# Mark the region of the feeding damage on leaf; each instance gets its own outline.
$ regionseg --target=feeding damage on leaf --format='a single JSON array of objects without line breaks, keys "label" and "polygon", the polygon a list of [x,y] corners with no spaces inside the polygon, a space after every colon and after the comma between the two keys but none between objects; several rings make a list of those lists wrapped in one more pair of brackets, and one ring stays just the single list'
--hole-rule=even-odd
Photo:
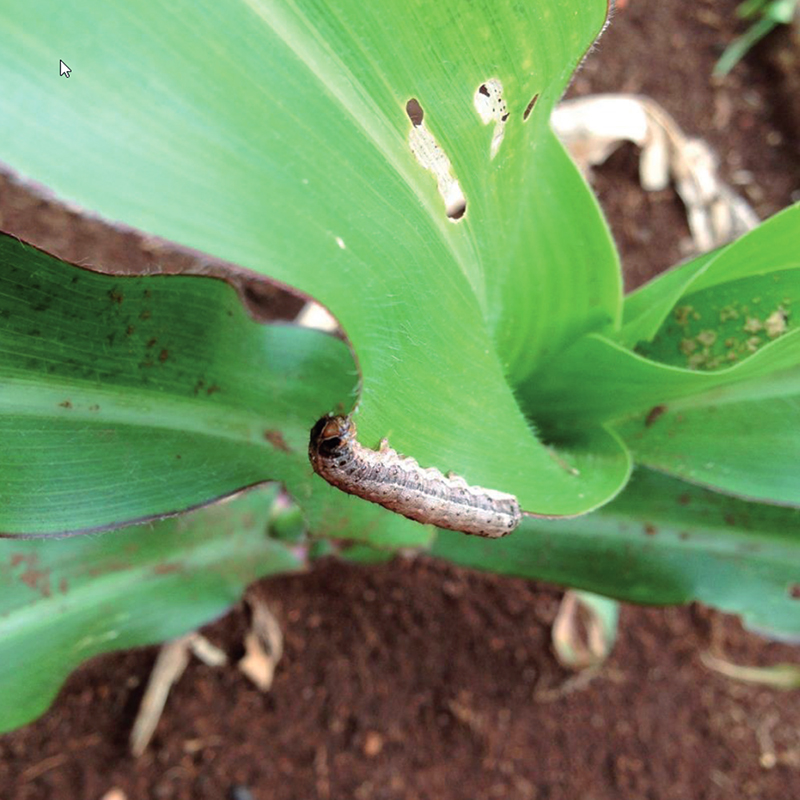
[{"label": "feeding damage on leaf", "polygon": [[492,78],[479,86],[474,96],[474,105],[484,125],[495,123],[493,135],[490,147],[490,159],[494,159],[498,152],[505,134],[505,126],[509,116],[507,105],[503,97],[503,89],[502,84],[498,79]]},{"label": "feeding damage on leaf", "polygon": [[435,137],[424,125],[424,112],[417,99],[413,98],[406,103],[406,112],[413,125],[409,133],[409,145],[418,162],[436,178],[438,190],[445,204],[447,216],[453,223],[463,218],[466,211],[466,200],[459,183],[452,170],[452,165],[447,155],[437,143]]},{"label": "feeding damage on leaf", "polygon": [[[406,113],[413,125],[409,133],[409,145],[418,162],[436,178],[438,190],[445,204],[447,215],[451,221],[456,222],[463,218],[466,212],[466,201],[458,180],[454,175],[450,159],[424,124],[424,111],[416,98],[411,98],[406,105]],[[509,115],[507,104],[503,96],[503,87],[500,79],[492,78],[480,84],[474,95],[473,104],[484,125],[488,125],[494,122],[494,129],[490,146],[490,160],[495,158],[502,144]],[[526,119],[538,95],[531,102],[525,112]]]},{"label": "feeding damage on leaf", "polygon": [[523,114],[523,122],[527,121],[531,113],[532,112],[539,97],[537,92],[532,98],[528,104]]}]

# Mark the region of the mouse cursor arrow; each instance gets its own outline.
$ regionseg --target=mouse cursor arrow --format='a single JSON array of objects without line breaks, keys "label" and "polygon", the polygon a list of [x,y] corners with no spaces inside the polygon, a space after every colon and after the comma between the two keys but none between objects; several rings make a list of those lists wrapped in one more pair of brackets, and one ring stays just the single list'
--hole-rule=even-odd
[{"label": "mouse cursor arrow", "polygon": [[61,59],[60,62],[60,75],[69,78],[71,70]]}]

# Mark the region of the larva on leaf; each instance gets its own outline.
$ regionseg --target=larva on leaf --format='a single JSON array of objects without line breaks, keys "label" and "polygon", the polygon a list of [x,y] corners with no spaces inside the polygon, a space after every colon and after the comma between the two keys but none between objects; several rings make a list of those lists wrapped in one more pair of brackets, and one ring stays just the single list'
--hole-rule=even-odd
[{"label": "larva on leaf", "polygon": [[513,495],[469,485],[460,477],[446,477],[436,468],[422,469],[414,459],[400,456],[384,439],[378,452],[362,446],[356,439],[356,425],[349,416],[323,416],[311,430],[309,456],[314,471],[333,486],[425,524],[485,537],[498,538],[511,533],[519,524],[521,517],[518,501]]}]

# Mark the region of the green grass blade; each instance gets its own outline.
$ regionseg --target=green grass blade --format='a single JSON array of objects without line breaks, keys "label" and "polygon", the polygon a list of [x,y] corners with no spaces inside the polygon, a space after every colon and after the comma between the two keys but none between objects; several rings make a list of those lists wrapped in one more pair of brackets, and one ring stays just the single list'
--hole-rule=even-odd
[{"label": "green grass blade", "polygon": [[743,34],[732,41],[727,47],[715,65],[713,72],[714,77],[722,77],[728,74],[738,63],[757,43],[774,29],[778,23],[768,17],[762,17],[753,23]]}]

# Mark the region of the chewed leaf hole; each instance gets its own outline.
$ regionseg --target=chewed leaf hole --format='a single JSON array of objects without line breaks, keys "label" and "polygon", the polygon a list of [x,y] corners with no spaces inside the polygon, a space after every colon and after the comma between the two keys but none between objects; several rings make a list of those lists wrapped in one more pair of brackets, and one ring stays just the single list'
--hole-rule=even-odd
[{"label": "chewed leaf hole", "polygon": [[462,198],[461,202],[455,202],[448,207],[447,214],[450,219],[456,221],[461,219],[464,215],[466,211],[466,201]]},{"label": "chewed leaf hole", "polygon": [[539,95],[537,94],[532,97],[532,98],[528,104],[523,114],[523,121],[527,121],[538,99]]},{"label": "chewed leaf hole", "polygon": [[474,106],[485,126],[494,122],[495,126],[490,147],[490,158],[494,159],[498,152],[504,138],[506,122],[509,116],[507,105],[503,97],[503,90],[502,83],[497,79],[493,78],[481,84],[474,95]]},{"label": "chewed leaf hole", "polygon": [[414,97],[407,102],[406,111],[412,123],[415,127],[419,127],[422,123],[424,118],[424,112],[418,101]]},{"label": "chewed leaf hole", "polygon": [[437,182],[437,188],[444,202],[447,217],[455,223],[464,217],[466,210],[466,199],[454,174],[450,160],[433,135],[424,125],[424,111],[416,98],[411,98],[406,105],[406,112],[412,124],[409,134],[409,145],[412,152],[422,167],[433,174]]}]

